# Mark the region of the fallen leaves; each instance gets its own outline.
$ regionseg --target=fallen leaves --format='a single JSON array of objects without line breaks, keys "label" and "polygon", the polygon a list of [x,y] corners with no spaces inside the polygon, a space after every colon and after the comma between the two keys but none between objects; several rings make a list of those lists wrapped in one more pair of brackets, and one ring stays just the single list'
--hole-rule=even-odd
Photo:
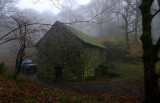
[{"label": "fallen leaves", "polygon": [[[1,75],[0,77],[0,103],[90,103],[104,103],[108,102],[113,103],[141,103],[143,100],[143,85],[142,80],[132,80],[126,81],[121,83],[116,90],[110,93],[89,92],[80,93],[65,91],[63,91],[59,89],[50,87],[31,81],[27,80],[22,81],[15,81],[11,79],[3,78]],[[142,86],[142,91],[141,89]]]}]

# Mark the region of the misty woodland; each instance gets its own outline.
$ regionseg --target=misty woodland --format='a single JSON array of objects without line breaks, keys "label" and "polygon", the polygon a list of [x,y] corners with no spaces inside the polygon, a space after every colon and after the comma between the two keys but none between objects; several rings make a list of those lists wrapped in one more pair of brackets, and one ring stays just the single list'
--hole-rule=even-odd
[{"label": "misty woodland", "polygon": [[0,0],[0,103],[160,103],[160,28],[160,0]]}]

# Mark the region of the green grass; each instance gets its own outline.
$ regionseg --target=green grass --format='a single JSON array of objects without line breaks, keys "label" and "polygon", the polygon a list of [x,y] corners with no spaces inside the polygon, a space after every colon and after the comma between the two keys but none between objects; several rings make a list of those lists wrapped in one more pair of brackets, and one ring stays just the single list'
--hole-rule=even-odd
[{"label": "green grass", "polygon": [[156,71],[159,75],[160,73],[160,64],[157,64],[156,67]]},{"label": "green grass", "polygon": [[120,63],[122,64],[117,64],[116,67],[117,72],[121,75],[120,76],[119,78],[123,78],[127,79],[128,78],[138,78],[143,76],[143,70],[144,70],[142,65],[129,64],[127,63],[128,64],[124,63]]},{"label": "green grass", "polygon": [[[86,82],[88,81],[92,82],[107,81],[111,81],[109,80],[114,81],[118,80],[133,79],[137,79],[143,77],[143,73],[144,69],[143,68],[143,64],[138,63],[140,64],[138,64],[124,63],[115,63],[115,70],[118,75],[119,76],[110,76],[110,75],[99,77],[92,77],[91,79],[87,79]],[[55,79],[55,75],[39,75],[40,78],[50,79],[53,80]],[[74,80],[70,78],[71,79],[66,78],[62,81],[65,82],[79,82],[79,80]],[[157,65],[157,73],[160,73],[160,65]]]},{"label": "green grass", "polygon": [[100,77],[97,77],[90,80],[89,81],[97,82],[102,81],[116,81],[123,80],[121,81],[128,79],[138,79],[142,77],[143,77],[143,70],[144,70],[142,65],[138,64],[140,65],[135,64],[123,63],[116,63],[115,66],[115,70],[118,75],[116,76],[112,76],[108,75]]}]

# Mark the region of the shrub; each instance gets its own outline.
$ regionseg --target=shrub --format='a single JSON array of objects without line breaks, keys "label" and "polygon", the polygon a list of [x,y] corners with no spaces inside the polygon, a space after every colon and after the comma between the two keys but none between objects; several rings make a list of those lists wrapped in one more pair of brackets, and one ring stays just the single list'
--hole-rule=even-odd
[{"label": "shrub", "polygon": [[0,63],[0,74],[2,74],[6,72],[7,68],[4,63]]},{"label": "shrub", "polygon": [[106,41],[105,43],[104,41],[104,45],[107,47],[107,51],[105,52],[107,52],[106,59],[106,63],[109,64],[113,61],[121,61],[119,60],[124,61],[125,59],[125,57],[128,53],[129,52],[125,49],[119,44],[120,45],[113,43],[115,42]]},{"label": "shrub", "polygon": [[117,76],[118,74],[115,69],[115,65],[110,65],[103,64],[99,65],[100,70],[101,68],[102,74],[102,75],[106,75]]}]

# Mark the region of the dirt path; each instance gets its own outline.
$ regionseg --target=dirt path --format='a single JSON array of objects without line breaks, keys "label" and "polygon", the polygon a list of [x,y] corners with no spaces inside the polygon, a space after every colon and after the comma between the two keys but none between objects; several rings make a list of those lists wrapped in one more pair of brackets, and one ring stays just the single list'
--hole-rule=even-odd
[{"label": "dirt path", "polygon": [[143,84],[142,79],[135,80],[131,79],[127,79],[129,80],[121,81],[117,81],[111,82],[113,81],[97,82],[91,82],[75,83],[58,83],[52,82],[45,80],[39,80],[40,83],[50,86],[61,89],[67,91],[72,91],[80,93],[92,92],[93,93],[103,93],[108,94],[113,93],[117,93],[117,92],[123,95],[131,96],[135,96],[140,98],[143,97]]},{"label": "dirt path", "polygon": [[91,81],[87,82],[78,82],[72,83],[56,82],[45,80],[39,79],[35,76],[29,76],[29,78],[33,80],[33,79],[42,84],[57,88],[61,89],[65,91],[72,91],[80,93],[84,93],[88,92],[95,93],[103,93],[108,94],[113,93],[111,94],[117,93],[115,94],[120,93],[122,95],[133,96],[138,98],[142,98],[143,96],[143,78],[131,79],[118,80],[112,81],[100,81],[92,82],[94,81],[90,82]]},{"label": "dirt path", "polygon": [[112,84],[108,82],[98,82],[92,83],[88,82],[82,83],[84,82],[80,83],[58,83],[45,80],[38,80],[38,82],[39,82],[46,85],[62,89],[63,90],[69,91],[84,92],[95,92],[108,93],[113,92],[117,89],[118,85],[119,84],[113,83],[115,84]]}]

